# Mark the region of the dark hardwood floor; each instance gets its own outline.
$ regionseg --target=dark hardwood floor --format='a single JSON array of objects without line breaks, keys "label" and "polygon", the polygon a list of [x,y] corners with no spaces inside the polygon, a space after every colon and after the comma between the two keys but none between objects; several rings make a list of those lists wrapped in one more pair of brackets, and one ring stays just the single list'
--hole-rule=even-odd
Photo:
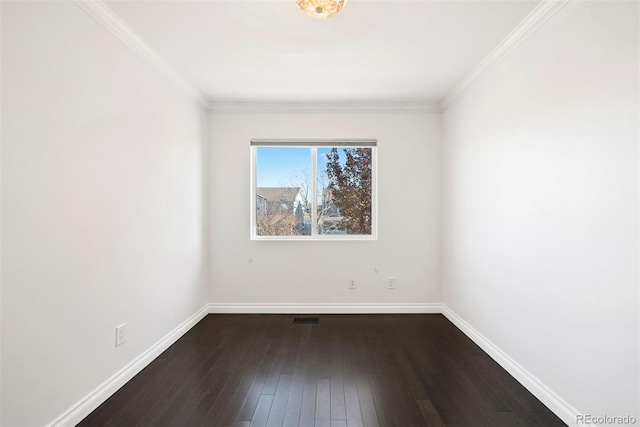
[{"label": "dark hardwood floor", "polygon": [[206,317],[110,398],[81,422],[81,426],[117,425],[122,426],[355,426],[562,426],[566,425],[442,315],[312,315],[319,318],[319,324],[293,324],[294,315],[218,315]]}]

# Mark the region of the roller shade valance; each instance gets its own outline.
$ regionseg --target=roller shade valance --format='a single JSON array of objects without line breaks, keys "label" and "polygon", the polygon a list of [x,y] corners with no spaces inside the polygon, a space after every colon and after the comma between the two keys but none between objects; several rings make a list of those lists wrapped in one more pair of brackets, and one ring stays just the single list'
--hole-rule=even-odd
[{"label": "roller shade valance", "polygon": [[377,147],[377,139],[368,138],[356,139],[358,138],[345,139],[307,139],[303,138],[289,139],[275,139],[271,138],[267,139],[255,138],[251,140],[251,146],[289,147],[295,146],[316,147]]}]

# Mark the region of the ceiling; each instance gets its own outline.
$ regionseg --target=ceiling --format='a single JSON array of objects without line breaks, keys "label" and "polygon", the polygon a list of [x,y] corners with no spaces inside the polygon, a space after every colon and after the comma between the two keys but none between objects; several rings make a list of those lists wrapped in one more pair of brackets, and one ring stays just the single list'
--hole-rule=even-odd
[{"label": "ceiling", "polygon": [[428,0],[350,0],[338,15],[325,20],[311,18],[299,10],[293,0],[125,1],[106,1],[106,5],[172,66],[213,102],[438,102],[503,39],[540,1]]}]

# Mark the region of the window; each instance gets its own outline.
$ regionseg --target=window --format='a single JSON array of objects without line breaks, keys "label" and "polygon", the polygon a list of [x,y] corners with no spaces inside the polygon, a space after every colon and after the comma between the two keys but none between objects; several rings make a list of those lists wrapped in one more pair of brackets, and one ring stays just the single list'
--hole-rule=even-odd
[{"label": "window", "polygon": [[251,140],[252,159],[251,232],[252,239],[375,239],[377,235],[376,224],[376,140],[355,139],[351,140]]}]

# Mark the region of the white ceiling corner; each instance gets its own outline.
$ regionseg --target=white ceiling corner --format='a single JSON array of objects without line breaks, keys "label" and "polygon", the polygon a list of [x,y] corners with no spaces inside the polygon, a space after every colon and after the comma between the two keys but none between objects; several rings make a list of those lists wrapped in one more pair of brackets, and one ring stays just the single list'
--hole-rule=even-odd
[{"label": "white ceiling corner", "polygon": [[77,5],[123,41],[135,52],[149,63],[160,73],[191,99],[200,107],[207,110],[209,106],[209,100],[192,84],[179,72],[172,66],[132,29],[115,14],[100,0],[73,0]]},{"label": "white ceiling corner", "polygon": [[529,14],[526,18],[522,21],[477,65],[459,82],[454,86],[440,102],[441,109],[445,110],[455,103],[460,96],[469,89],[494,67],[504,59],[515,49],[541,26],[545,22],[567,3],[570,0],[544,0],[537,5]]},{"label": "white ceiling corner", "polygon": [[340,14],[328,20],[315,20],[298,11],[293,0],[219,0],[111,1],[75,0],[77,4],[124,41],[202,107],[214,111],[275,110],[318,111],[330,109],[369,111],[379,109],[399,111],[432,111],[448,107],[464,91],[501,60],[568,0],[527,0],[508,2],[500,0],[453,1],[449,0],[351,0]]}]

